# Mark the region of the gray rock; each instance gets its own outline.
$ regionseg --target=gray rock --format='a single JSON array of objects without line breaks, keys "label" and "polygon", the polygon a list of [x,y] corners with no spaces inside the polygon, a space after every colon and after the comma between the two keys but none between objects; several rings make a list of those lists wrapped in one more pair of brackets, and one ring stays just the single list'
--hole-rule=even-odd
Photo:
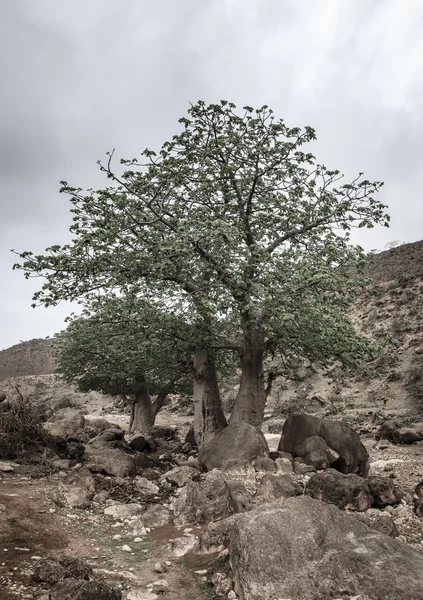
[{"label": "gray rock", "polygon": [[276,458],[274,462],[275,464],[276,473],[279,474],[292,474],[293,472],[293,464],[292,460],[282,457],[278,457],[280,458]]},{"label": "gray rock", "polygon": [[268,456],[269,452],[266,440],[262,432],[253,426],[245,422],[234,423],[229,425],[207,442],[201,446],[198,458],[200,465],[204,467],[208,470],[215,468],[220,468],[226,460],[233,459],[241,459],[252,461],[259,457]]},{"label": "gray rock", "polygon": [[115,504],[104,509],[104,514],[112,517],[113,519],[118,520],[126,519],[140,514],[142,510],[141,505],[137,504]]},{"label": "gray rock", "polygon": [[299,447],[305,439],[314,436],[322,437],[328,446],[339,454],[339,458],[332,466],[342,473],[354,473],[366,476],[369,469],[369,456],[357,433],[347,425],[343,423],[326,419],[320,419],[307,414],[293,414],[286,420],[278,449],[289,453],[295,456],[295,449]]},{"label": "gray rock", "polygon": [[257,494],[259,498],[267,502],[270,502],[280,498],[287,498],[301,494],[301,488],[297,481],[291,475],[276,475],[268,473],[265,474],[260,483]]},{"label": "gray rock", "polygon": [[[258,471],[262,471],[267,472],[274,473],[276,469],[275,463],[271,458],[267,457],[261,457],[257,459],[256,459],[253,463],[254,468]],[[291,469],[292,471],[292,466]]]},{"label": "gray rock", "polygon": [[351,474],[345,475],[333,469],[329,469],[326,471],[317,473],[312,476],[306,485],[305,494],[313,498],[335,505],[339,508],[349,510],[364,511],[371,507],[373,503],[373,498],[366,480],[357,475]]},{"label": "gray rock", "polygon": [[144,450],[149,446],[148,442],[145,437],[141,434],[136,434],[131,437],[128,441],[130,446],[133,450],[139,451],[143,451]]},{"label": "gray rock", "polygon": [[95,481],[90,471],[85,468],[81,468],[69,473],[63,481],[61,485],[66,503],[72,508],[84,509],[89,507],[94,496],[95,492]]},{"label": "gray rock", "polygon": [[244,515],[235,515],[219,523],[212,524],[208,527],[214,532],[214,539],[219,539],[228,545],[236,593],[244,600],[273,600],[281,598],[293,600],[325,600],[345,597],[363,600],[415,600],[423,597],[423,554],[407,545],[369,528],[352,515],[348,515],[335,507],[307,497],[298,497],[261,506]]},{"label": "gray rock", "polygon": [[379,476],[371,476],[366,479],[371,494],[374,500],[373,505],[379,508],[382,508],[388,505],[394,505],[401,501],[403,495],[400,489],[395,484],[392,478]]},{"label": "gray rock", "polygon": [[135,465],[134,458],[130,455],[120,450],[111,448],[105,448],[101,449],[96,448],[86,447],[85,456],[85,463],[92,472],[99,473],[103,472],[107,474],[119,477],[125,477],[134,475],[136,470]]},{"label": "gray rock", "polygon": [[164,479],[178,487],[182,487],[185,485],[195,477],[199,475],[199,471],[191,466],[183,466],[179,467],[176,467],[165,473],[162,477]]},{"label": "gray rock", "polygon": [[294,450],[294,456],[303,458],[306,464],[311,465],[317,469],[325,469],[338,460],[340,455],[331,448],[330,448],[322,437],[318,436],[311,436],[304,439]]},{"label": "gray rock", "polygon": [[155,504],[148,507],[142,514],[142,520],[146,527],[159,527],[165,525],[170,522],[171,518],[171,514],[168,509],[158,504]]}]

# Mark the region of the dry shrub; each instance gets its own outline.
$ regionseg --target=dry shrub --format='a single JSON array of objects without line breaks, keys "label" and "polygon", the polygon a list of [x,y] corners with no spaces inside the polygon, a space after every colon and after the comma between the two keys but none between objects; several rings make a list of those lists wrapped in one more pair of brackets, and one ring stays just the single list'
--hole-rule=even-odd
[{"label": "dry shrub", "polygon": [[419,412],[423,412],[423,357],[419,357],[419,359],[415,359],[412,364],[410,369],[406,375],[406,388],[410,395],[412,400],[415,407]]},{"label": "dry shrub", "polygon": [[0,411],[0,458],[12,459],[25,454],[42,446],[52,447],[52,441],[49,435],[42,427],[42,415],[40,409],[35,407],[20,395],[19,398],[10,401],[7,410]]}]

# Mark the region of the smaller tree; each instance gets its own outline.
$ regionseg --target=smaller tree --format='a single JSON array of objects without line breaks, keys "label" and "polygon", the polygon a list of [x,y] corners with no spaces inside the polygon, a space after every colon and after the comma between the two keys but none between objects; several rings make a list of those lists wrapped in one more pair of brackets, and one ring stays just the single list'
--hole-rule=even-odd
[{"label": "smaller tree", "polygon": [[[84,392],[94,390],[113,395],[129,396],[132,402],[131,430],[148,434],[154,424],[155,418],[169,393],[192,393],[192,346],[190,342],[191,329],[181,317],[160,310],[153,304],[135,297],[102,297],[90,305],[81,316],[72,319],[67,329],[56,337],[58,352],[58,371],[66,381],[77,385],[78,389]],[[150,395],[157,395],[153,403]]]}]

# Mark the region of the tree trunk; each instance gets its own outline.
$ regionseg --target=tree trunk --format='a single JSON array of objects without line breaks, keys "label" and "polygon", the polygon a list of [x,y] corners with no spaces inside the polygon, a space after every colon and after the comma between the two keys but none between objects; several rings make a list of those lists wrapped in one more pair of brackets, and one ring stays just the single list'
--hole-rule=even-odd
[{"label": "tree trunk", "polygon": [[146,385],[142,385],[137,392],[133,403],[130,427],[130,432],[137,432],[148,435],[150,433],[154,423],[155,415],[153,412],[153,406],[149,392]]},{"label": "tree trunk", "polygon": [[167,393],[159,393],[156,398],[154,402],[152,404],[152,411],[153,425],[154,425],[156,417],[158,413],[161,409],[167,397]]},{"label": "tree trunk", "polygon": [[226,419],[224,415],[218,385],[216,368],[213,356],[205,349],[198,348],[195,352],[194,357],[194,389],[193,393],[194,401],[194,434],[199,447],[227,425]]},{"label": "tree trunk", "polygon": [[234,405],[230,420],[230,423],[234,423],[244,421],[255,426],[261,426],[263,419],[264,409],[266,401],[266,394],[264,382],[263,362],[264,350],[264,337],[262,332],[258,329],[250,329],[246,324],[243,334],[243,344],[240,354],[241,377],[239,390]]}]

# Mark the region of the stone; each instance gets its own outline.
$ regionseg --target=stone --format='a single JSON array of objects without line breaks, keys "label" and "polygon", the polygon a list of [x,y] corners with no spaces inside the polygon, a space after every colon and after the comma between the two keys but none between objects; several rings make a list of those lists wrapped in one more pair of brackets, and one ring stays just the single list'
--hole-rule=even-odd
[{"label": "stone", "polygon": [[135,476],[134,481],[135,485],[138,491],[145,494],[150,495],[157,495],[159,492],[159,487],[147,478],[140,476]]},{"label": "stone", "polygon": [[159,527],[165,525],[169,523],[171,519],[171,514],[169,510],[163,506],[158,504],[153,504],[146,509],[142,514],[142,519],[146,527]]},{"label": "stone", "polygon": [[119,477],[126,477],[134,475],[136,470],[135,465],[134,458],[130,455],[120,450],[112,448],[102,449],[104,450],[90,448],[86,447],[85,454],[85,464],[94,473],[103,473]]},{"label": "stone", "polygon": [[158,573],[163,573],[167,572],[167,567],[165,563],[161,562],[156,562],[154,565],[154,571]]},{"label": "stone", "polygon": [[66,569],[57,562],[49,559],[45,559],[35,566],[34,571],[33,577],[36,582],[46,583],[50,585],[54,584],[61,580],[65,578],[67,574]]},{"label": "stone", "polygon": [[266,502],[270,502],[280,498],[286,498],[298,495],[302,492],[301,488],[297,481],[291,475],[275,475],[270,473],[266,473],[260,483],[257,493],[258,498]]},{"label": "stone", "polygon": [[233,480],[226,480],[226,484],[229,491],[233,509],[235,513],[245,512],[251,509],[253,500],[252,496],[241,481]]},{"label": "stone", "polygon": [[303,458],[298,457],[294,459],[293,465],[294,473],[298,475],[303,475],[315,472],[317,470],[314,466],[306,464]]},{"label": "stone", "polygon": [[126,545],[123,545],[121,549],[125,552],[130,553],[132,552],[132,548],[128,545],[124,544]]},{"label": "stone", "polygon": [[256,459],[253,463],[254,468],[258,471],[261,472],[259,471],[274,473],[276,468],[275,463],[271,458],[267,457],[261,457]]},{"label": "stone", "polygon": [[146,439],[142,434],[136,434],[129,438],[128,441],[131,448],[136,451],[142,451],[149,447],[148,441]]},{"label": "stone", "polygon": [[227,595],[232,589],[232,581],[228,577],[228,576],[223,573],[219,572],[214,572],[211,578],[211,581],[213,585],[216,596],[221,597],[227,597]]},{"label": "stone", "polygon": [[406,445],[415,443],[423,440],[423,432],[421,424],[417,424],[413,427],[401,427],[397,421],[393,420],[388,420],[380,426],[375,435],[376,440],[386,439],[395,444],[401,445],[402,444]]},{"label": "stone", "polygon": [[54,585],[49,592],[49,600],[122,600],[122,593],[119,588],[113,587],[101,582],[95,581],[87,581],[83,579],[74,579],[72,578],[63,580]]},{"label": "stone", "polygon": [[156,581],[151,584],[151,589],[154,593],[163,594],[168,591],[169,585],[168,581],[164,579],[161,579]]},{"label": "stone", "polygon": [[126,598],[126,600],[158,600],[159,596],[151,591],[147,590],[140,590],[132,589],[131,591],[127,593]]},{"label": "stone", "polygon": [[253,465],[250,461],[243,459],[234,458],[225,461],[222,465],[221,470],[225,473],[225,477],[232,479],[244,481],[247,480],[255,480],[256,471]]},{"label": "stone", "polygon": [[165,473],[162,478],[169,482],[178,487],[182,487],[184,486],[195,477],[199,475],[199,471],[190,466],[179,466],[181,467],[176,467]]},{"label": "stone", "polygon": [[70,472],[62,482],[61,486],[66,503],[72,508],[85,509],[91,505],[95,492],[95,481],[90,471],[86,468],[81,468],[74,471]]},{"label": "stone", "polygon": [[234,508],[229,488],[222,472],[215,470],[207,474],[204,481],[198,482],[190,481],[181,491],[180,495],[175,500],[173,504],[174,516],[174,521],[176,526],[205,523],[227,517],[234,512]]},{"label": "stone", "polygon": [[303,458],[304,462],[309,465],[311,465],[317,469],[325,469],[338,460],[340,456],[337,452],[330,448],[322,437],[316,435],[305,438],[293,451],[294,456]]},{"label": "stone", "polygon": [[220,468],[224,462],[230,459],[241,459],[252,461],[259,457],[268,456],[269,452],[266,440],[261,432],[253,426],[245,422],[237,422],[229,425],[200,447],[198,459],[200,465],[210,471],[215,468]]},{"label": "stone", "polygon": [[423,434],[411,428],[401,428],[393,431],[393,443],[400,445],[409,445],[423,440]]},{"label": "stone", "polygon": [[312,476],[307,483],[305,490],[305,494],[311,497],[337,506],[341,509],[357,511],[364,511],[371,507],[373,503],[373,498],[366,480],[357,475],[351,474],[345,475],[333,469],[329,469],[326,471],[317,473]]},{"label": "stone", "polygon": [[400,428],[400,426],[398,422],[394,420],[387,420],[380,426],[375,435],[375,439],[378,441],[382,439],[385,439],[393,442],[393,438],[394,432]]},{"label": "stone", "polygon": [[53,469],[58,471],[71,469],[72,465],[72,462],[68,459],[54,459],[51,464]]},{"label": "stone", "polygon": [[141,505],[137,504],[115,504],[104,509],[104,514],[110,516],[117,521],[140,515],[142,509]]},{"label": "stone", "polygon": [[0,472],[14,472],[14,470],[13,466],[6,462],[1,461],[0,464]]},{"label": "stone", "polygon": [[85,446],[81,443],[73,441],[67,443],[66,448],[66,452],[69,459],[74,460],[78,460],[82,458],[84,454],[85,450]]},{"label": "stone", "polygon": [[293,472],[293,461],[283,457],[279,457],[274,460],[275,465],[275,469],[277,474],[292,474]]},{"label": "stone", "polygon": [[199,542],[198,537],[192,534],[188,533],[183,536],[169,541],[168,550],[176,557],[180,557],[185,556],[188,552],[193,551],[197,548]]},{"label": "stone", "polygon": [[147,532],[144,522],[141,518],[130,519],[130,524],[129,526],[130,530],[130,534],[133,536],[144,536],[148,533]]},{"label": "stone", "polygon": [[268,432],[271,434],[278,434],[282,433],[284,422],[284,420],[275,420],[268,424]]},{"label": "stone", "polygon": [[355,516],[344,513],[336,507],[308,497],[296,497],[261,506],[244,515],[236,515],[210,526],[215,539],[220,539],[228,546],[236,593],[245,600],[272,600],[279,599],[302,600],[315,600],[348,598],[358,600],[415,600],[423,597],[423,553],[397,540],[377,532],[360,522]]},{"label": "stone", "polygon": [[393,479],[389,477],[375,476],[369,476],[366,481],[374,501],[373,505],[379,508],[383,508],[389,505],[393,505],[398,504],[402,498],[402,492],[396,487]]},{"label": "stone", "polygon": [[326,442],[327,446],[339,454],[339,458],[331,465],[343,474],[351,473],[366,476],[369,469],[369,458],[368,453],[359,436],[353,429],[344,423],[315,417],[307,414],[297,413],[289,416],[285,422],[278,450],[287,452],[295,456],[295,451],[307,437],[319,436]]}]

